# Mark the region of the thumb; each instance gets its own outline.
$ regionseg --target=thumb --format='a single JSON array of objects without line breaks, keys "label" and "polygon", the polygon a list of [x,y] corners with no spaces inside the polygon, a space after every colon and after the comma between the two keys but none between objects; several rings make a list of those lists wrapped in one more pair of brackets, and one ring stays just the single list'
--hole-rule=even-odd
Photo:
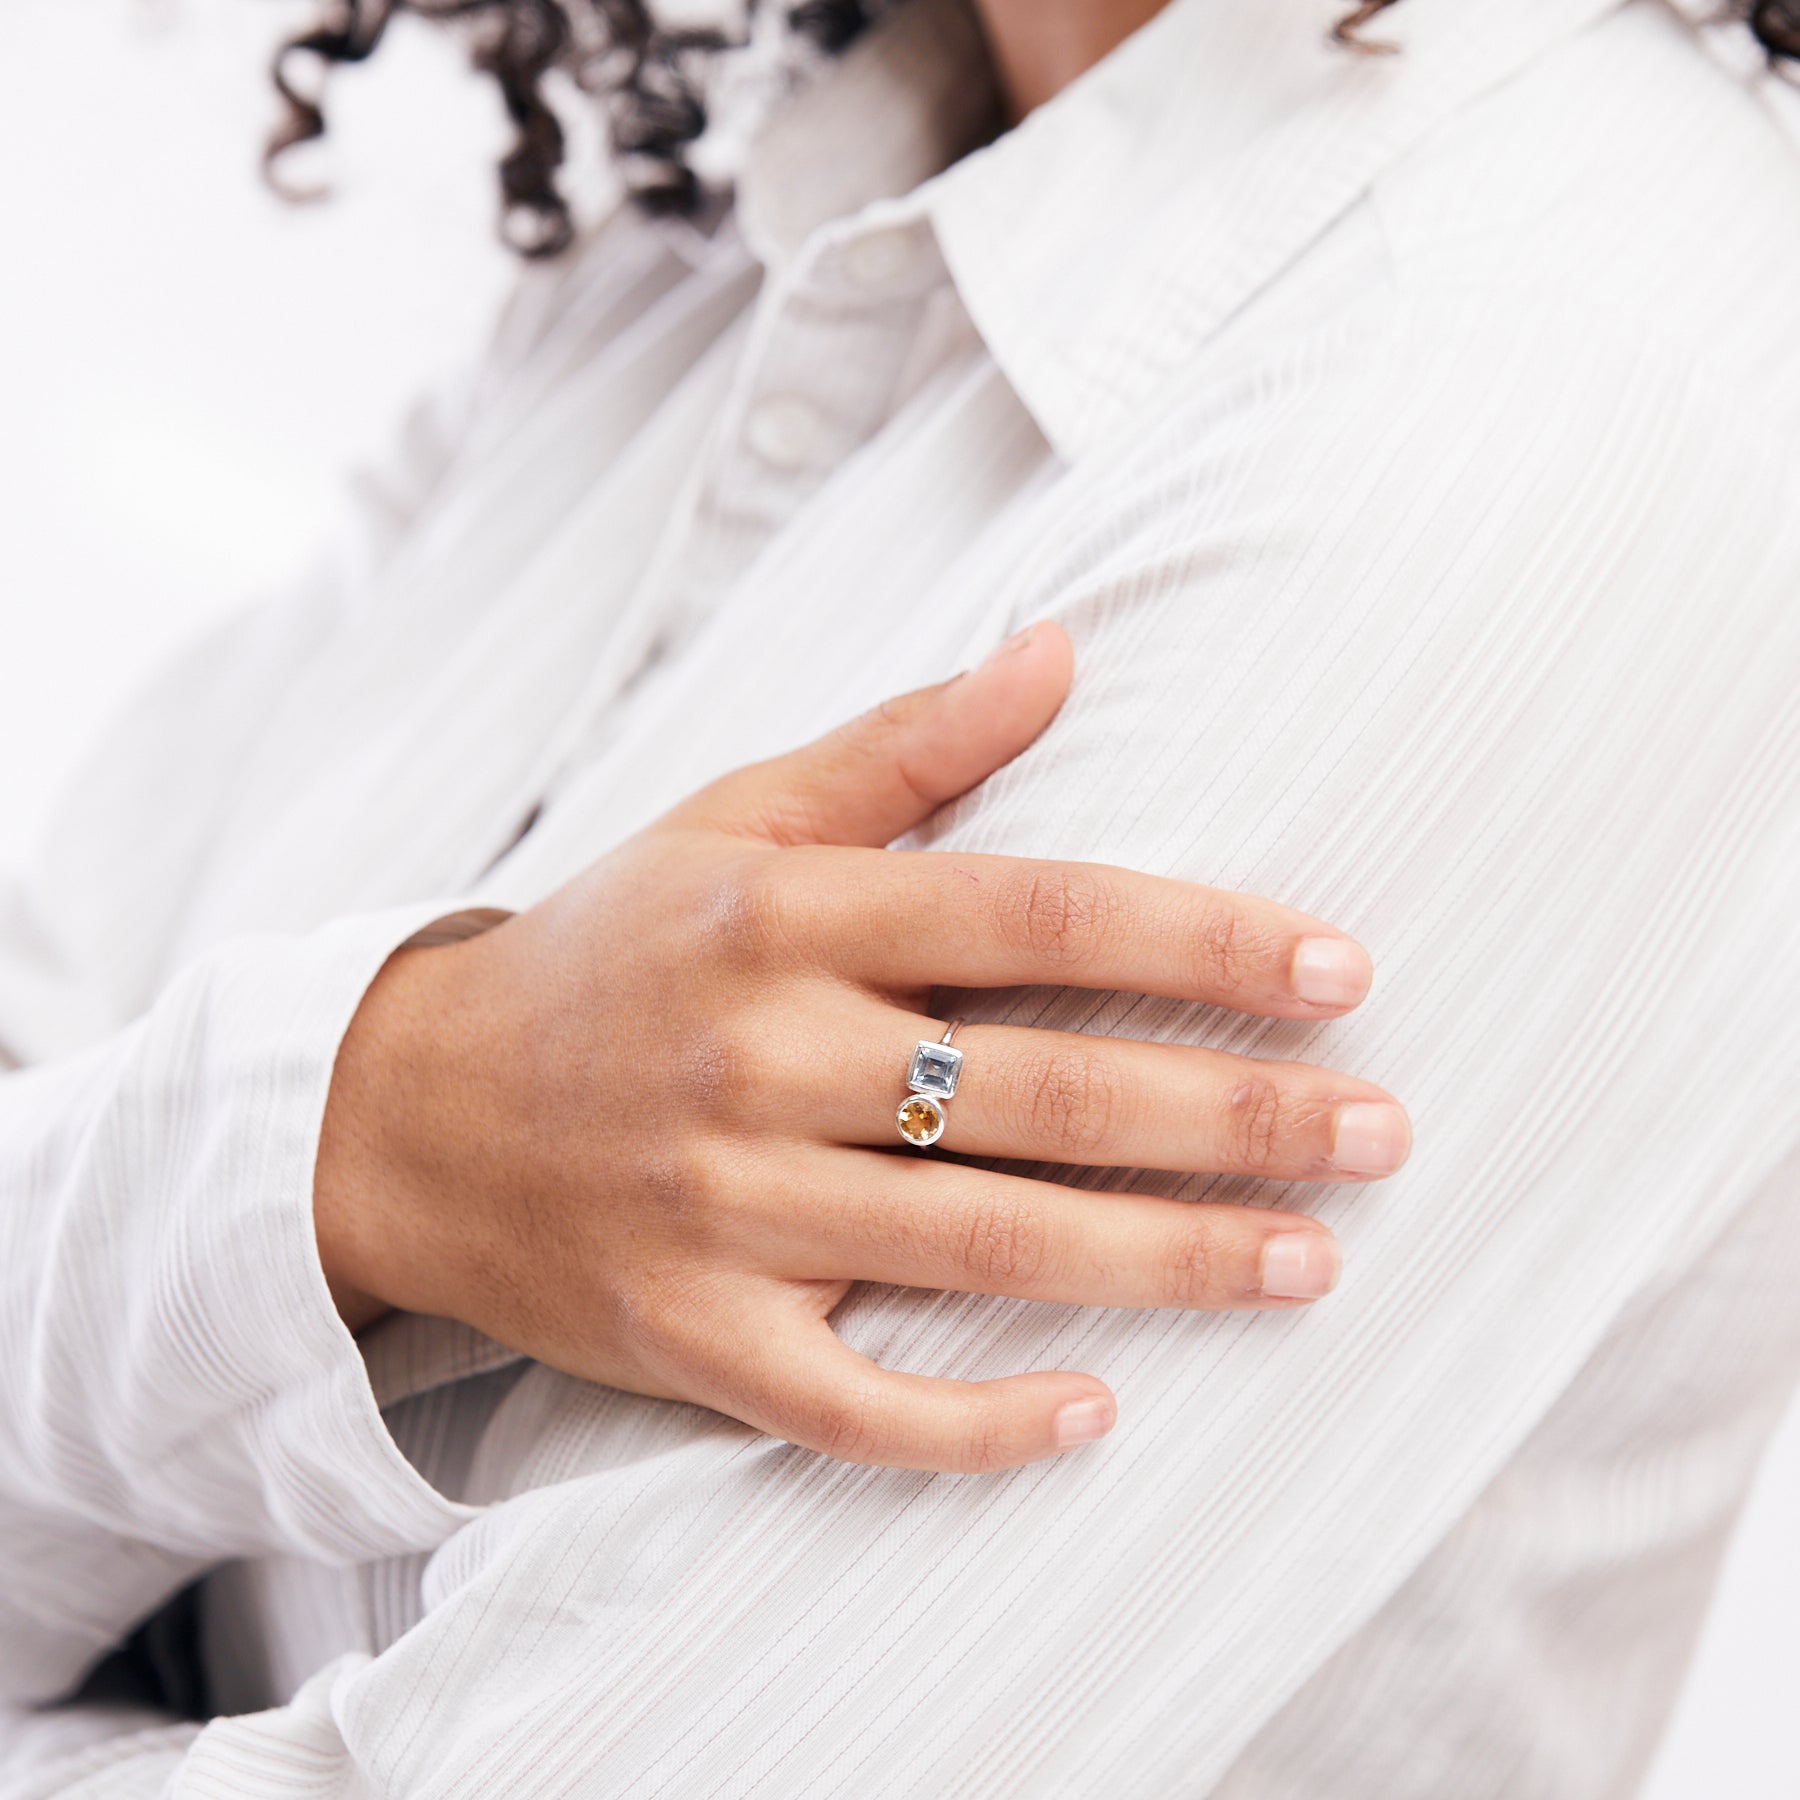
[{"label": "thumb", "polygon": [[893,699],[797,751],[732,773],[697,793],[670,817],[764,838],[775,843],[883,847],[1020,754],[1048,725],[1067,695],[1073,668],[1073,647],[1060,625],[1041,621],[1007,640],[974,669],[945,683]]}]

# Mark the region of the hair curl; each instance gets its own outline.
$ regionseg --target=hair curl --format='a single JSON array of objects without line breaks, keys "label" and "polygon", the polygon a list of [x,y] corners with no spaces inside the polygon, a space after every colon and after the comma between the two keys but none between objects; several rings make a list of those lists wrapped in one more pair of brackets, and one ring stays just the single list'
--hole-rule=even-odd
[{"label": "hair curl", "polygon": [[[701,184],[687,161],[687,150],[707,129],[704,72],[714,57],[743,43],[720,31],[659,27],[649,0],[329,0],[316,24],[280,46],[271,73],[285,113],[265,146],[265,166],[273,177],[285,152],[326,135],[321,83],[311,91],[295,80],[295,60],[315,59],[327,77],[334,67],[364,62],[379,49],[394,18],[405,11],[464,31],[474,68],[494,82],[516,134],[498,169],[503,238],[528,257],[554,257],[569,244],[573,230],[570,206],[558,180],[566,149],[563,129],[545,93],[545,81],[558,71],[605,102],[610,144],[636,204],[655,214],[692,214],[703,201]],[[834,54],[862,30],[874,9],[869,0],[799,0],[786,8],[786,26],[799,39]]]},{"label": "hair curl", "polygon": [[[574,235],[570,205],[558,180],[566,149],[563,130],[543,88],[548,77],[559,70],[605,103],[610,143],[635,203],[654,214],[692,215],[706,197],[687,154],[708,127],[704,76],[713,58],[742,44],[719,31],[662,27],[653,18],[653,0],[327,0],[318,24],[282,45],[271,72],[286,113],[267,143],[265,161],[271,172],[286,150],[324,136],[327,124],[320,92],[308,92],[293,79],[293,60],[310,56],[329,69],[367,60],[380,46],[393,17],[403,11],[465,30],[474,67],[495,83],[516,134],[498,169],[503,238],[527,257],[555,257]],[[790,0],[784,22],[796,37],[831,54],[850,42],[889,0]],[[1772,62],[1800,62],[1800,0],[1722,0],[1723,15],[1747,22]],[[1396,46],[1367,38],[1362,30],[1399,0],[1359,0],[1332,30],[1337,41],[1363,53],[1386,53]]]}]

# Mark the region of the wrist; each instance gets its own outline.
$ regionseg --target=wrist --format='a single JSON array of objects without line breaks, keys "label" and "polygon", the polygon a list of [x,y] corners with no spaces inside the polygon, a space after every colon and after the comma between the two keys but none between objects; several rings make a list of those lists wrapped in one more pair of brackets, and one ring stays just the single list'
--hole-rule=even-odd
[{"label": "wrist", "polygon": [[455,956],[452,947],[396,950],[370,984],[339,1047],[329,1088],[314,1173],[313,1218],[320,1264],[339,1315],[352,1332],[360,1331],[392,1308],[416,1303],[419,1270],[410,1281],[399,1275],[406,1259],[404,1221],[415,1212],[420,1160],[410,1126],[430,1110],[432,1034],[422,1028],[432,1010],[425,996],[441,979],[440,960]]}]

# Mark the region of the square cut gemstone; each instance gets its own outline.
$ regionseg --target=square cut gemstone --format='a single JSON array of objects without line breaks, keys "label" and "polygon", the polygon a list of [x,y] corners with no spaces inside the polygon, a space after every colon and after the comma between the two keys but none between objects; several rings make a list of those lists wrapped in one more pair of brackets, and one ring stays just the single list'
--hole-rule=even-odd
[{"label": "square cut gemstone", "polygon": [[963,1060],[963,1051],[940,1043],[920,1041],[915,1047],[907,1084],[912,1091],[949,1099],[955,1093]]}]

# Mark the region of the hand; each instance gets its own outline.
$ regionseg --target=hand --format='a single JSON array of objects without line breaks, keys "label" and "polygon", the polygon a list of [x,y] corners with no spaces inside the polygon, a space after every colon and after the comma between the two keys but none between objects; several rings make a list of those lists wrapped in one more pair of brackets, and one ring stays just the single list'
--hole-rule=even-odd
[{"label": "hand", "polygon": [[[1336,1279],[1337,1246],[1322,1225],[1292,1212],[1080,1191],[904,1148],[894,1126],[914,1042],[943,1034],[932,990],[1047,983],[1146,992],[1294,1019],[1339,1015],[1367,990],[1368,957],[1338,931],[1274,903],[1108,867],[881,848],[1028,747],[1066,695],[1073,653],[1060,629],[1041,624],[956,681],[894,701],[799,752],[732,774],[688,800],[540,905],[463,944],[399,952],[372,987],[344,1042],[329,1096],[315,1189],[320,1255],[353,1329],[386,1307],[453,1316],[561,1370],[631,1391],[700,1403],[849,1461],[946,1470],[1003,1469],[1102,1435],[1115,1419],[1110,1390],[1079,1372],[1037,1372],[972,1384],[887,1372],[843,1345],[827,1320],[856,1280],[1100,1305],[1222,1309],[1302,1306]],[[1305,1065],[1018,1027],[971,1025],[942,1148],[990,1158],[1238,1172],[1281,1179],[1364,1180],[1397,1168],[1410,1143],[1404,1114],[1380,1088]]]}]

